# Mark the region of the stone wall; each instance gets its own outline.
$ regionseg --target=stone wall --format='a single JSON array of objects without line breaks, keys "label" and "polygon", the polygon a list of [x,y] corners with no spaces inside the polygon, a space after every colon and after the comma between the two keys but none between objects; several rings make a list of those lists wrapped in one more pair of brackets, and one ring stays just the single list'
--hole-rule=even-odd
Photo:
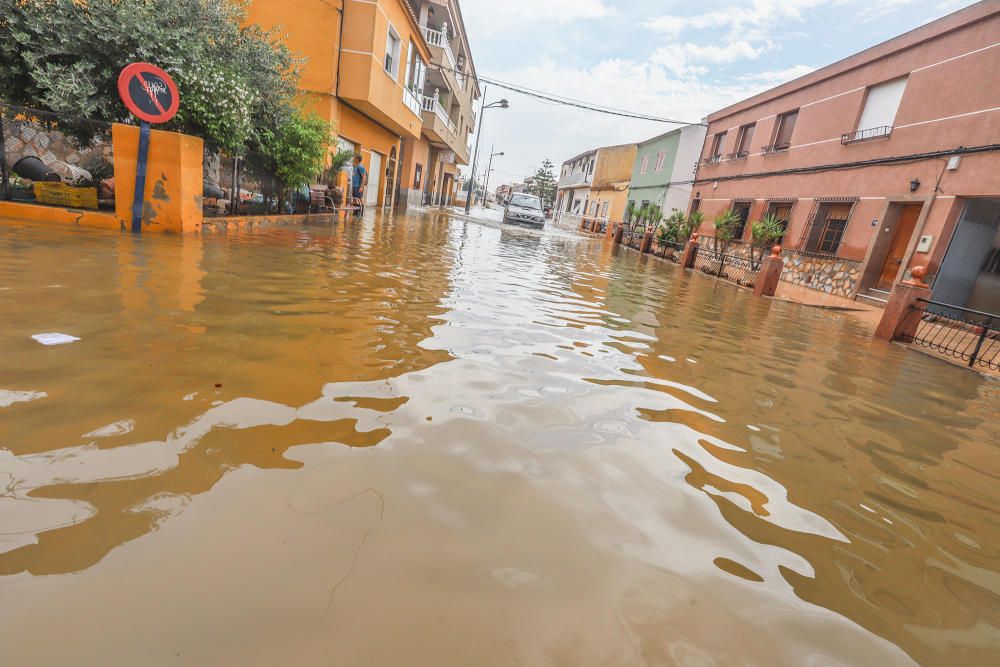
[{"label": "stone wall", "polygon": [[849,298],[854,298],[860,276],[861,262],[834,258],[821,258],[793,253],[785,253],[781,280],[813,289],[829,294]]}]

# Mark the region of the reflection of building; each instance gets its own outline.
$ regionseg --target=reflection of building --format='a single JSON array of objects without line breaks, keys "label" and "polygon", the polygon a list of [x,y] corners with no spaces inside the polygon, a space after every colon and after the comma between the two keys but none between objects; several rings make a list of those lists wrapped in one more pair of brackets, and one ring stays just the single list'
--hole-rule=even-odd
[{"label": "reflection of building", "polygon": [[628,186],[637,150],[636,143],[598,148],[581,154],[563,163],[557,188],[556,210],[566,213],[621,220],[626,206]]},{"label": "reflection of building", "polygon": [[701,125],[688,125],[639,143],[629,188],[628,199],[638,207],[645,203],[655,204],[660,207],[665,217],[675,210],[686,211],[692,188],[691,184],[707,130]]},{"label": "reflection of building", "polygon": [[882,299],[895,283],[907,277],[912,266],[927,265],[937,297],[956,304],[997,310],[998,230],[1000,223],[1000,150],[1000,86],[996,85],[1000,63],[1000,3],[981,2],[711,115],[691,205],[707,214],[702,233],[712,234],[712,217],[731,207],[741,216],[736,238],[749,239],[752,222],[769,212],[786,221],[784,245],[788,251],[783,279],[830,293],[873,300]]},{"label": "reflection of building", "polygon": [[248,8],[248,19],[267,28],[276,28],[285,34],[289,49],[305,58],[300,86],[311,107],[335,128],[340,148],[360,153],[370,174],[366,198],[368,204],[392,203],[401,142],[404,137],[417,138],[422,130],[420,100],[411,90],[432,55],[421,33],[415,14],[404,0],[377,0],[370,2],[344,2],[342,11],[335,3],[314,2],[297,4],[292,11],[287,2],[272,0],[254,0]]},{"label": "reflection of building", "polygon": [[418,14],[421,30],[431,49],[431,64],[416,91],[422,100],[423,130],[417,138],[405,138],[398,204],[403,209],[410,205],[445,205],[451,202],[456,190],[458,166],[470,163],[469,135],[474,129],[474,105],[480,94],[460,7],[457,0],[410,0]]}]

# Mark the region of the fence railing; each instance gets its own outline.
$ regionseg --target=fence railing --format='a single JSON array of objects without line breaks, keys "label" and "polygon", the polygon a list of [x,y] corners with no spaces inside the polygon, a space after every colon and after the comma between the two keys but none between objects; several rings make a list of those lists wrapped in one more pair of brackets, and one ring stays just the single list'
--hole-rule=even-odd
[{"label": "fence railing", "polygon": [[676,263],[680,263],[685,247],[685,243],[655,239],[655,237],[650,251],[653,255],[666,259],[668,259]]},{"label": "fence railing", "polygon": [[425,26],[421,26],[421,30],[426,42],[430,45],[443,49],[445,53],[451,69],[455,70],[457,62],[446,34],[442,31],[436,30]]},{"label": "fence railing", "polygon": [[730,255],[703,247],[698,250],[695,260],[694,268],[703,272],[735,283],[745,287],[753,287],[761,267],[761,261],[745,257]]},{"label": "fence railing", "polygon": [[110,123],[4,104],[0,104],[0,198],[10,200],[78,209],[114,209],[115,194],[112,139]]},{"label": "fence railing", "polygon": [[919,299],[906,317],[919,319],[911,343],[933,350],[945,356],[964,361],[970,368],[977,366],[995,371],[1000,370],[1000,315],[983,312],[929,300]]}]

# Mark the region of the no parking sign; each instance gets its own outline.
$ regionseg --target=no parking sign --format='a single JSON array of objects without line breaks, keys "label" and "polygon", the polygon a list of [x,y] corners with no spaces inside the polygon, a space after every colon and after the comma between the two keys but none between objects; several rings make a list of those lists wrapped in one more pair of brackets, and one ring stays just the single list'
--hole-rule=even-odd
[{"label": "no parking sign", "polygon": [[118,81],[118,91],[123,102],[130,112],[141,120],[132,215],[131,232],[141,232],[141,227],[150,133],[150,124],[166,123],[178,112],[180,100],[177,86],[169,75],[162,69],[152,64],[139,62],[128,65],[121,71]]}]

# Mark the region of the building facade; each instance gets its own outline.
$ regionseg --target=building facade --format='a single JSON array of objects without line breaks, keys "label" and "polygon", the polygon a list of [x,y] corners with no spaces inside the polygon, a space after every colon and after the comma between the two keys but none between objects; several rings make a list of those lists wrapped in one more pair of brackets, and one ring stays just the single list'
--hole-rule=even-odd
[{"label": "building facade", "polygon": [[[366,205],[392,207],[399,201],[421,201],[418,192],[452,193],[457,165],[468,162],[467,133],[472,126],[471,105],[478,93],[464,31],[446,27],[450,17],[458,16],[457,4],[424,0],[344,0],[340,4],[307,0],[252,0],[248,8],[248,21],[283,34],[290,50],[304,59],[299,86],[304,104],[329,123],[339,150],[350,150],[361,156],[370,178],[365,195]],[[439,83],[451,85],[442,94]],[[448,72],[439,71],[443,62]]]},{"label": "building facade", "polygon": [[706,127],[702,125],[688,125],[639,143],[629,186],[628,201],[639,207],[645,203],[659,205],[665,217],[676,211],[686,211],[692,192],[692,185],[706,134]]},{"label": "building facade", "polygon": [[475,127],[475,104],[481,95],[460,7],[457,0],[410,0],[416,11],[421,31],[430,48],[431,58],[430,66],[419,79],[416,90],[421,100],[423,127],[419,137],[404,139],[403,160],[397,205],[402,210],[412,206],[444,206],[452,203],[458,187],[458,167],[470,164],[469,138]]},{"label": "building facade", "polygon": [[690,205],[706,214],[702,235],[713,236],[712,218],[731,207],[740,217],[735,238],[749,240],[753,222],[770,212],[785,222],[785,280],[831,294],[881,303],[894,284],[909,277],[912,266],[925,265],[937,299],[997,313],[1000,234],[1000,50],[1000,2],[981,2],[761,94],[711,114]]},{"label": "building facade", "polygon": [[562,164],[556,195],[555,209],[561,217],[590,217],[620,221],[624,214],[632,169],[637,150],[637,143],[603,147],[580,154]]}]

